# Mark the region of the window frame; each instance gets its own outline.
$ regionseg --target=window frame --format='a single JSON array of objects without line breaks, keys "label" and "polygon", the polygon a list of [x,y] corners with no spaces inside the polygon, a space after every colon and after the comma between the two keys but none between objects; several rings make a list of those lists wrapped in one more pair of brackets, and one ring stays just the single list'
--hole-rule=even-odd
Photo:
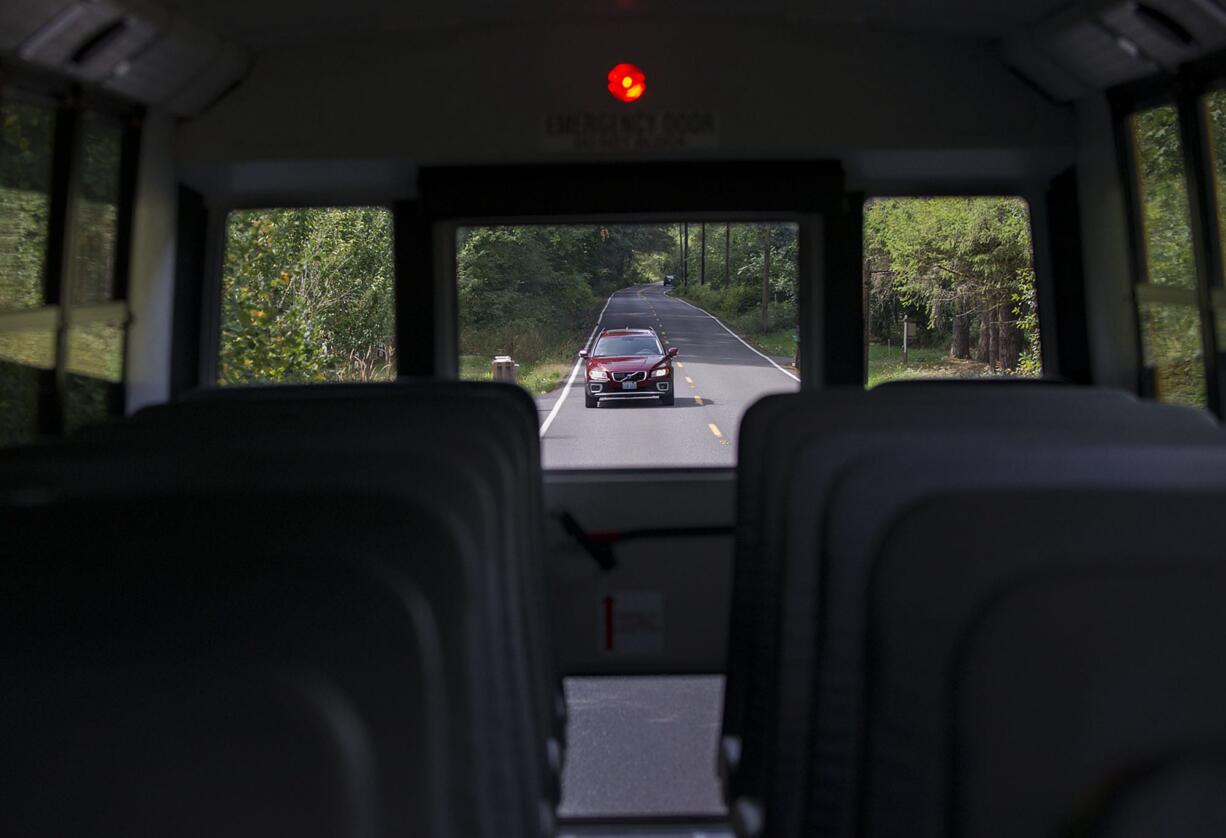
[{"label": "window frame", "polygon": [[419,270],[427,266],[432,280],[426,297],[424,280],[412,284],[418,300],[428,300],[435,317],[428,337],[418,336],[419,348],[431,351],[431,362],[414,373],[455,379],[459,373],[458,326],[455,266],[455,231],[461,227],[513,224],[634,223],[674,223],[680,221],[744,222],[777,221],[797,224],[799,248],[798,281],[798,320],[801,389],[861,383],[866,362],[845,350],[846,332],[855,342],[860,331],[860,293],[848,283],[824,282],[824,277],[857,270],[860,248],[860,204],[847,200],[842,165],[836,160],[803,161],[645,162],[560,163],[531,165],[428,167],[419,172],[419,198],[413,209],[410,259]]},{"label": "window frame", "polygon": [[[108,382],[108,415],[122,415],[126,397],[127,342],[130,313],[128,302],[134,212],[145,109],[138,105],[37,71],[0,71],[0,98],[46,107],[54,111],[46,253],[43,271],[43,305],[26,310],[0,310],[0,334],[28,330],[33,327],[54,332],[55,360],[54,369],[41,371],[35,436],[60,436],[67,430],[68,382],[68,337],[71,326],[103,322],[122,328],[120,382]],[[111,266],[112,294],[106,302],[72,304],[74,220],[74,203],[82,184],[82,116],[90,112],[118,121],[121,133],[116,214],[115,245]]]}]

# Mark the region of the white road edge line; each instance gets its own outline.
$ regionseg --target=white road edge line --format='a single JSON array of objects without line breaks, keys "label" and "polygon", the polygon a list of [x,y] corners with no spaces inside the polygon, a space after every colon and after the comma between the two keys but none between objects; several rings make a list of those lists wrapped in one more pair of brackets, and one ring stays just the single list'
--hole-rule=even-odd
[{"label": "white road edge line", "polygon": [[774,360],[757,349],[748,343],[716,317],[708,312],[683,299],[670,295],[671,299],[679,301],[711,318],[726,331],[740,342],[747,348],[765,360],[782,373],[798,383],[801,382],[799,378],[779,365]]},{"label": "white road edge line", "polygon": [[[584,360],[580,357],[575,364],[564,388],[557,401],[541,426],[539,434],[539,438],[543,439],[554,420],[571,389],[578,372]],[[585,349],[589,348],[603,320],[604,315],[611,300],[618,292],[614,291],[607,299],[598,317],[597,322],[585,344]]]}]

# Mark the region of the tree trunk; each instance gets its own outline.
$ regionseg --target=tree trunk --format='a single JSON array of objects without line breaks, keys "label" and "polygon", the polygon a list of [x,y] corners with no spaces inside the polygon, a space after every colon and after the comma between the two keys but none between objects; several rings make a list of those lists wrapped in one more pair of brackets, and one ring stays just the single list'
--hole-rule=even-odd
[{"label": "tree trunk", "polygon": [[699,284],[704,286],[705,282],[706,258],[707,253],[706,242],[706,225],[704,221],[700,226],[700,269]]},{"label": "tree trunk", "polygon": [[989,325],[989,341],[990,339],[989,363],[990,369],[994,372],[998,370],[1000,365],[1001,351],[999,321],[999,304],[995,304],[991,309]]},{"label": "tree trunk", "polygon": [[1020,356],[1020,331],[1012,321],[1012,316],[1009,303],[1005,302],[999,307],[1000,349],[1000,359],[1002,371],[1010,371],[1016,369]]},{"label": "tree trunk", "polygon": [[954,304],[955,308],[952,319],[952,335],[950,353],[950,357],[954,359],[970,359],[970,329],[969,316],[964,310],[966,304],[965,300],[955,299]]},{"label": "tree trunk", "polygon": [[867,370],[870,348],[870,305],[872,272],[871,267],[871,260],[865,259],[863,264],[862,281],[862,303],[863,333],[862,346],[865,369]]},{"label": "tree trunk", "polygon": [[767,331],[768,321],[768,307],[770,295],[770,264],[771,256],[770,233],[770,225],[765,225],[764,248],[763,276],[762,285],[761,314],[761,324],[763,332]]},{"label": "tree trunk", "polygon": [[725,238],[724,271],[725,287],[730,286],[730,240],[731,228],[730,223],[726,223],[725,228]]},{"label": "tree trunk", "polygon": [[978,315],[979,324],[978,343],[976,359],[985,364],[990,364],[991,360],[990,340],[991,326],[991,308],[986,298],[981,301],[981,309]]}]

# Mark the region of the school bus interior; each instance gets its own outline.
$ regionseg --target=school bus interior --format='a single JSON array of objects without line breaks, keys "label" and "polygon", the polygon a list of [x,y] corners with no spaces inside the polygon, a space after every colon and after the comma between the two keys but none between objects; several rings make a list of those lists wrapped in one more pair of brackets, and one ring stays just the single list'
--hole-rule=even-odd
[{"label": "school bus interior", "polygon": [[1226,559],[1226,400],[1226,4],[1220,0],[452,0],[212,0],[0,0],[0,831],[7,835],[382,838],[405,836],[1212,836],[1226,831]]}]

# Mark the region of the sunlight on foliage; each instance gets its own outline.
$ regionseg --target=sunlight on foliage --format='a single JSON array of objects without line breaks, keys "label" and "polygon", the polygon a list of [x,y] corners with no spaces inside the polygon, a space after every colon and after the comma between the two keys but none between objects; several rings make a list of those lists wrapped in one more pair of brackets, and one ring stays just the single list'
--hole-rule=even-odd
[{"label": "sunlight on foliage", "polygon": [[0,225],[0,310],[26,309],[43,305],[43,275],[47,243],[50,198],[51,154],[54,114],[51,110],[5,99],[0,101],[0,219],[4,220]]},{"label": "sunlight on foliage", "polygon": [[[893,347],[901,346],[903,316],[917,324],[917,335],[908,341],[914,349],[941,349],[945,355],[930,355],[928,375],[964,377],[995,373],[1038,376],[1042,370],[1029,209],[1024,199],[1008,197],[944,197],[940,198],[890,198],[870,200],[865,206],[864,243],[869,290],[870,343]],[[872,367],[878,354],[870,351],[870,385],[886,378]]]},{"label": "sunlight on foliage", "polygon": [[[1136,162],[1137,189],[1141,205],[1147,284],[1186,292],[1187,304],[1173,304],[1139,301],[1138,312],[1143,361],[1152,374],[1157,398],[1173,403],[1202,406],[1207,402],[1200,315],[1195,294],[1196,278],[1186,177],[1176,107],[1168,105],[1134,114],[1131,121]],[[1220,114],[1210,121],[1219,124]]]},{"label": "sunlight on foliage", "polygon": [[221,384],[284,383],[387,380],[395,375],[392,229],[390,212],[381,208],[327,208],[234,211],[229,216],[223,280],[222,335],[218,377]]}]

